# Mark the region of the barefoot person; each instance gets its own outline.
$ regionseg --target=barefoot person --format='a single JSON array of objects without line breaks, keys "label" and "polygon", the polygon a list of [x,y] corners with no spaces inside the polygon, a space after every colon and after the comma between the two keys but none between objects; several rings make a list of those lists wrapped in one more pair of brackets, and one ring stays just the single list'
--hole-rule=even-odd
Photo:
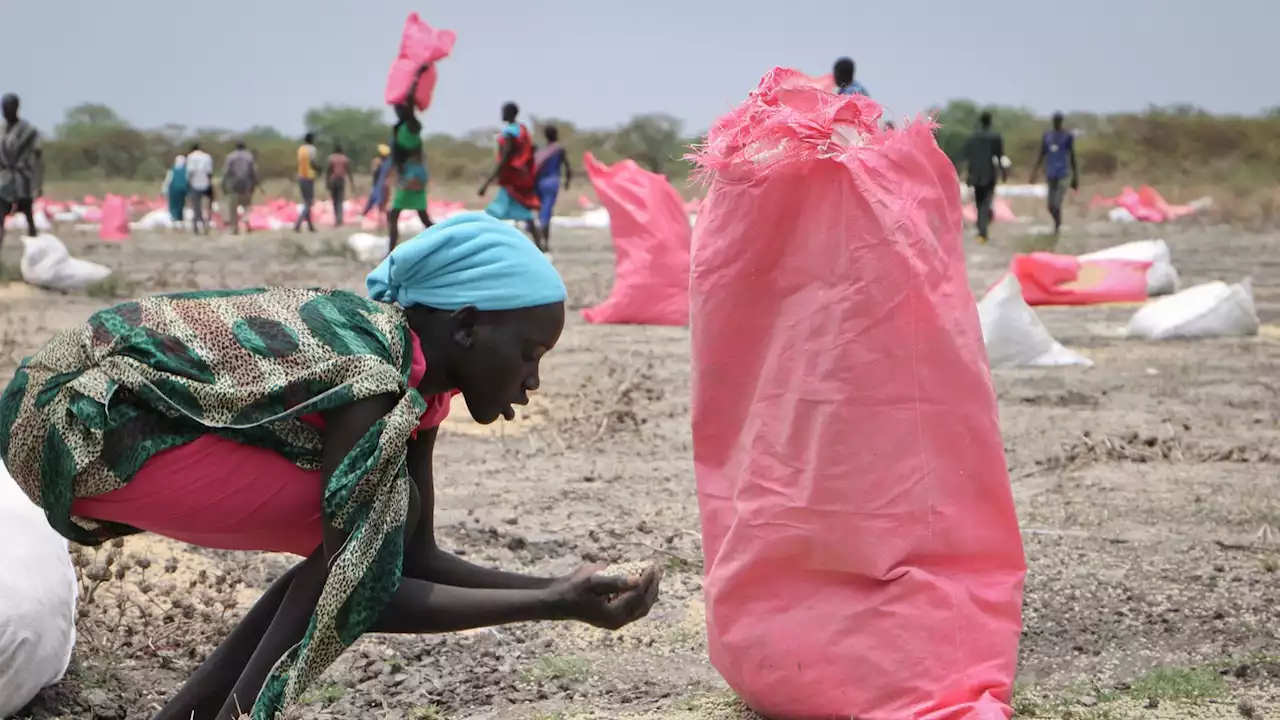
[{"label": "barefoot person", "polygon": [[507,102],[502,108],[502,118],[504,126],[498,136],[497,165],[478,193],[482,198],[495,180],[500,187],[495,198],[486,208],[486,212],[499,219],[524,222],[536,246],[546,252],[545,246],[534,215],[540,208],[534,177],[534,153],[532,140],[528,128],[517,121],[518,107],[514,102]]},{"label": "barefoot person", "polygon": [[20,102],[17,95],[6,93],[0,101],[4,122],[3,136],[0,136],[0,249],[3,245],[5,220],[11,212],[21,213],[26,220],[28,236],[35,238],[38,234],[34,217],[34,200],[42,195],[43,169],[43,159],[39,135],[35,127],[19,117]]},{"label": "barefoot person", "polygon": [[429,178],[421,136],[422,126],[415,112],[414,101],[417,85],[430,65],[425,63],[419,69],[405,100],[394,108],[398,120],[392,131],[391,157],[396,176],[396,187],[387,218],[390,248],[394,250],[398,243],[399,232],[398,221],[401,212],[408,209],[416,212],[424,227],[429,228],[433,225],[428,213],[427,188]]},{"label": "barefoot person", "polygon": [[544,251],[550,252],[551,217],[563,183],[563,190],[568,191],[572,176],[572,172],[565,149],[559,142],[558,127],[549,124],[543,131],[548,144],[536,152],[534,162],[537,191],[541,208],[539,220],[544,243]]},{"label": "barefoot person", "polygon": [[604,577],[588,566],[562,578],[532,577],[481,567],[441,550],[434,540],[433,448],[453,393],[462,393],[472,417],[482,424],[510,418],[540,384],[540,360],[557,344],[565,319],[565,287],[553,267],[518,231],[481,213],[466,213],[432,228],[396,249],[367,279],[371,299],[343,291],[303,289],[205,291],[148,298],[100,311],[79,327],[63,331],[20,366],[0,401],[0,453],[16,482],[66,538],[88,545],[144,530],[210,548],[290,552],[307,558],[275,582],[158,716],[158,720],[232,720],[251,706],[253,720],[271,720],[296,701],[334,659],[364,633],[436,633],[533,620],[573,619],[617,629],[647,614],[658,594],[660,573],[656,566],[637,578]]},{"label": "barefoot person", "polygon": [[1035,183],[1035,178],[1043,164],[1047,185],[1047,206],[1054,223],[1054,232],[1059,234],[1062,223],[1062,206],[1068,186],[1068,169],[1070,178],[1069,186],[1072,191],[1078,190],[1078,169],[1072,133],[1064,129],[1064,117],[1062,113],[1055,113],[1052,118],[1052,129],[1043,134],[1039,155],[1031,173],[1031,183]]}]

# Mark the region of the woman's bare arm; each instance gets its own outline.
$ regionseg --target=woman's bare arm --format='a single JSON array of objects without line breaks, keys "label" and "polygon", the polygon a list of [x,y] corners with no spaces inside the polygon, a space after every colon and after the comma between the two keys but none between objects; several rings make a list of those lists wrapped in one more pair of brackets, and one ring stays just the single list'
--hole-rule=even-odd
[{"label": "woman's bare arm", "polygon": [[409,444],[408,469],[415,483],[420,501],[421,513],[418,525],[407,546],[404,567],[405,576],[458,587],[523,590],[538,590],[548,588],[556,578],[528,576],[489,568],[473,564],[439,548],[435,541],[433,516],[434,506],[433,453],[437,430],[420,432],[417,439]]}]

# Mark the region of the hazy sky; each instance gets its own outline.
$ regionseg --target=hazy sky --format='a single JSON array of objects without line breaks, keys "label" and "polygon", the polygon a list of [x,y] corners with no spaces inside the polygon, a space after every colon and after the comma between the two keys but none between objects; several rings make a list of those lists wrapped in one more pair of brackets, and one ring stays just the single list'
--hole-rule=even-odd
[{"label": "hazy sky", "polygon": [[475,0],[426,3],[397,0],[117,0],[0,0],[0,25],[7,29],[0,47],[0,90],[19,92],[27,118],[50,130],[67,107],[85,101],[105,102],[138,126],[166,124],[242,128],[261,123],[298,133],[305,109],[325,102],[378,107],[406,12],[417,9],[431,25],[457,31],[456,53],[442,63],[434,105],[424,119],[429,131],[459,132],[495,124],[502,102],[515,99],[528,114],[562,117],[592,128],[614,125],[637,113],[663,111],[682,118],[697,131],[739,100],[773,66],[791,66],[813,74],[828,71],[834,58],[847,53],[858,61],[858,77],[889,109],[901,115],[956,96],[1039,109],[1137,110],[1151,103],[1191,102],[1219,112],[1251,112],[1280,104],[1280,79],[1274,59],[1280,0],[987,0],[979,1],[751,0]]}]

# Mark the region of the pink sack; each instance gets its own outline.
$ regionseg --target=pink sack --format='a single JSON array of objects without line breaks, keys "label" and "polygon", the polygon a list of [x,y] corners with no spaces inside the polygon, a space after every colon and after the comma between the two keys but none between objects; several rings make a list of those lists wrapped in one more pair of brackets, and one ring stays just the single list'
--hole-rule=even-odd
[{"label": "pink sack", "polygon": [[691,228],[682,198],[665,176],[645,170],[631,160],[624,160],[611,166],[603,165],[588,152],[584,159],[586,170],[601,204],[608,212],[616,259],[614,284],[608,299],[594,308],[583,310],[583,316],[588,322],[610,324],[687,325],[689,317],[688,293]]},{"label": "pink sack", "polygon": [[129,238],[130,234],[128,207],[126,197],[108,194],[103,202],[99,232],[100,239],[107,241],[121,241]]},{"label": "pink sack", "polygon": [[403,102],[411,90],[411,86],[419,68],[425,63],[432,63],[418,83],[413,102],[418,110],[426,110],[430,105],[438,76],[436,62],[450,55],[456,41],[456,33],[448,30],[436,31],[422,20],[416,12],[411,12],[404,26],[399,54],[391,67],[386,86],[385,101],[389,106]]},{"label": "pink sack", "polygon": [[1031,306],[1060,305],[1090,305],[1094,304],[1144,302],[1148,299],[1146,273],[1152,262],[1125,260],[1094,260],[1082,262],[1073,256],[1038,252],[1027,255],[1015,255],[1011,263],[1010,271],[1016,276],[1021,286],[1024,300]]},{"label": "pink sack", "polygon": [[702,524],[709,651],[714,666],[749,705],[764,716],[794,720],[1008,719],[1018,649],[1025,564],[979,320],[966,277],[957,175],[925,122],[908,123],[891,134],[876,130],[880,107],[871,99],[816,90],[794,71],[774,69],[743,104],[714,124],[695,159],[711,185],[694,232],[691,280],[692,416],[695,467]]}]

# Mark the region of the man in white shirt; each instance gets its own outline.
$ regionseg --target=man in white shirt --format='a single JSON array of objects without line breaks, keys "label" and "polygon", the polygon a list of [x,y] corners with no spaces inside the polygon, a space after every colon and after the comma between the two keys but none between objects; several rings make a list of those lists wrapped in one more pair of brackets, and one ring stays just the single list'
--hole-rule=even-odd
[{"label": "man in white shirt", "polygon": [[[212,179],[214,171],[214,165],[212,157],[201,150],[200,145],[197,143],[192,145],[192,149],[188,155],[186,164],[188,184],[188,198],[193,210],[193,231],[198,234],[203,223],[206,236],[209,230],[209,224],[203,213],[203,204],[212,186]],[[212,213],[212,202],[210,202],[210,216]]]}]

